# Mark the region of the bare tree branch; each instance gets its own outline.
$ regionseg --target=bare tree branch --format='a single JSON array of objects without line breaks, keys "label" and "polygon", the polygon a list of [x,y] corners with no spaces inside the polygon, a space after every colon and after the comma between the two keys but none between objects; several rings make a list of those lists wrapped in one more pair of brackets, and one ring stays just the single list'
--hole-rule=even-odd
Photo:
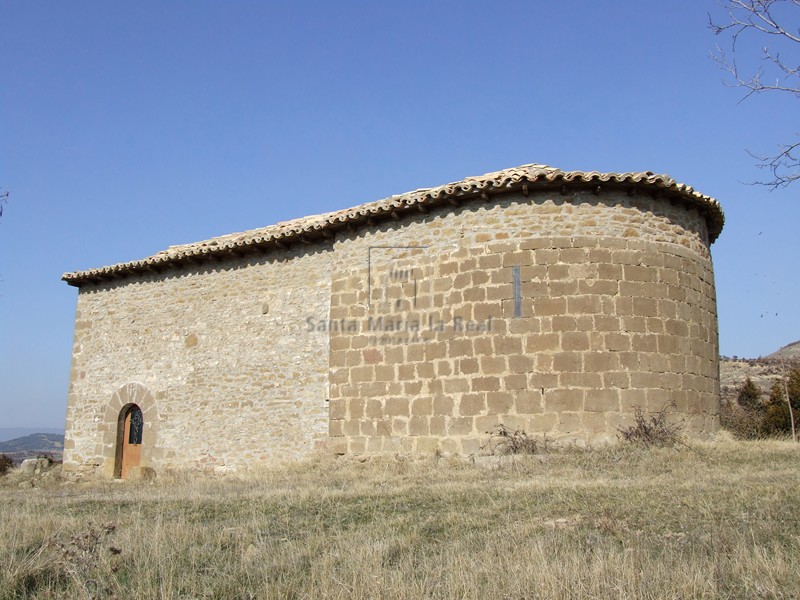
[{"label": "bare tree branch", "polygon": [[[775,46],[762,46],[760,52],[763,65],[751,73],[743,73],[736,62],[737,44],[746,37],[765,37],[773,43],[797,52],[800,44],[800,0],[717,0],[727,14],[725,22],[717,22],[709,14],[709,27],[715,35],[726,38],[730,49],[728,54],[717,44],[716,51],[711,53],[711,58],[720,68],[728,73],[733,82],[725,85],[740,88],[744,93],[741,102],[754,95],[765,93],[778,93],[789,94],[800,100],[800,65],[786,60]],[[800,142],[779,145],[777,153],[764,155],[747,151],[758,161],[757,166],[771,173],[770,180],[753,182],[774,189],[782,188],[800,179]]]},{"label": "bare tree branch", "polygon": [[793,144],[780,146],[780,151],[777,155],[771,156],[760,156],[748,151],[751,156],[758,161],[757,166],[760,168],[769,170],[772,174],[772,181],[763,185],[768,185],[776,189],[785,187],[794,182],[800,180],[800,171],[797,167],[800,162],[800,141]]}]

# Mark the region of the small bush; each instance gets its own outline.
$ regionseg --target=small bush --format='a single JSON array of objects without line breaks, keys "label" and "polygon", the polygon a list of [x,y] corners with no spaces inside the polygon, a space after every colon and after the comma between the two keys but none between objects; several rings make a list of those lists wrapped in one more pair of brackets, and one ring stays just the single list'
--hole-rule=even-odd
[{"label": "small bush", "polygon": [[5,454],[0,454],[0,475],[3,475],[9,470],[13,467],[13,463],[12,459]]},{"label": "small bush", "polygon": [[763,424],[765,413],[765,409],[751,409],[727,402],[723,402],[720,407],[720,426],[724,429],[731,432],[737,439],[757,439],[763,437],[765,433],[763,428]]},{"label": "small bush", "polygon": [[61,461],[57,461],[51,453],[38,453],[35,458],[39,459],[43,459],[47,460],[49,465],[51,465],[55,464]]},{"label": "small bush", "polygon": [[[761,427],[761,432],[766,436],[774,436],[779,437],[790,434],[792,430],[790,411],[788,405],[784,402],[771,402],[762,418]],[[800,428],[800,417],[795,409],[795,429]]]},{"label": "small bush", "polygon": [[493,447],[495,453],[504,455],[517,454],[535,454],[538,450],[546,451],[548,446],[546,437],[539,439],[529,436],[524,430],[512,430],[502,424],[498,424],[492,431],[488,432],[490,436],[489,440],[486,445]]},{"label": "small bush", "polygon": [[748,376],[739,391],[737,397],[737,401],[740,406],[745,409],[757,410],[763,408],[763,405],[761,401],[761,391],[752,381]]},{"label": "small bush", "polygon": [[631,444],[641,445],[647,447],[672,447],[681,441],[682,424],[678,422],[674,423],[669,423],[667,415],[668,409],[675,407],[674,403],[665,406],[659,411],[648,417],[645,414],[642,408],[637,406],[634,410],[634,424],[624,429],[617,428],[621,440]]},{"label": "small bush", "polygon": [[[769,399],[762,412],[760,427],[761,434],[768,437],[773,436],[779,437],[791,433],[792,429],[792,412],[789,408],[784,391],[784,385],[777,380],[772,387]],[[800,369],[795,369],[789,374],[787,385],[795,423],[795,429],[800,428]]]}]

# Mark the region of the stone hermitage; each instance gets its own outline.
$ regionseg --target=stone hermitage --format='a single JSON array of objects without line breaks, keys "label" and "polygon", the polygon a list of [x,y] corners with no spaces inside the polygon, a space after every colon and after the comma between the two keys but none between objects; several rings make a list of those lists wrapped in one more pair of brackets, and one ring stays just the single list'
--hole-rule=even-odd
[{"label": "stone hermitage", "polygon": [[170,248],[142,260],[64,274],[63,279],[78,290],[63,467],[67,476],[137,476],[168,469],[231,470],[323,452],[339,454],[404,453],[476,454],[496,424],[567,443],[613,443],[638,408],[652,412],[669,405],[690,436],[711,437],[719,426],[718,334],[711,245],[723,229],[724,215],[718,202],[662,174],[567,171],[533,163],[336,211]]}]

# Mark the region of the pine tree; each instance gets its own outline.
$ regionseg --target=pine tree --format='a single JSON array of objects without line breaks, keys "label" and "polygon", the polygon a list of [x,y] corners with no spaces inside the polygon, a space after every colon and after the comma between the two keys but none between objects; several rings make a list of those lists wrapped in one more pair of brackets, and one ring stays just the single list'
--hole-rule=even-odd
[{"label": "pine tree", "polygon": [[761,401],[761,390],[752,381],[748,376],[738,393],[737,400],[738,404],[744,409],[757,410],[762,410],[765,408]]},{"label": "pine tree", "polygon": [[[792,429],[789,405],[786,401],[783,383],[775,382],[772,387],[761,429],[763,434],[770,435],[791,433]],[[787,384],[789,392],[789,397],[795,420],[795,428],[800,427],[798,420],[798,411],[800,411],[800,368],[796,368],[789,372]]]}]

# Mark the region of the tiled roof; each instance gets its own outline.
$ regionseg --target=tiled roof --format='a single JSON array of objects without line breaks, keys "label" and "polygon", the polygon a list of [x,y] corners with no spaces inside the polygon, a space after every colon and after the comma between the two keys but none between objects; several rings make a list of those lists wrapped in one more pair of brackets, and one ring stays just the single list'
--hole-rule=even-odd
[{"label": "tiled roof", "polygon": [[407,212],[426,212],[428,208],[449,202],[456,203],[479,197],[488,202],[494,195],[519,190],[526,194],[541,189],[566,189],[583,188],[598,192],[602,189],[624,189],[631,193],[661,193],[666,197],[695,207],[706,218],[711,242],[717,238],[725,223],[721,207],[715,199],[697,192],[691,187],[677,182],[670,177],[649,172],[631,173],[609,173],[574,171],[564,171],[544,165],[531,164],[495,172],[432,188],[421,189],[343,210],[293,220],[253,230],[226,235],[195,243],[173,246],[147,258],[84,271],[64,273],[61,278],[71,285],[79,286],[85,283],[114,279],[137,273],[158,272],[181,265],[258,251],[263,252],[297,242],[310,243],[322,238],[330,238],[337,229],[361,227],[385,219],[397,219]]}]

